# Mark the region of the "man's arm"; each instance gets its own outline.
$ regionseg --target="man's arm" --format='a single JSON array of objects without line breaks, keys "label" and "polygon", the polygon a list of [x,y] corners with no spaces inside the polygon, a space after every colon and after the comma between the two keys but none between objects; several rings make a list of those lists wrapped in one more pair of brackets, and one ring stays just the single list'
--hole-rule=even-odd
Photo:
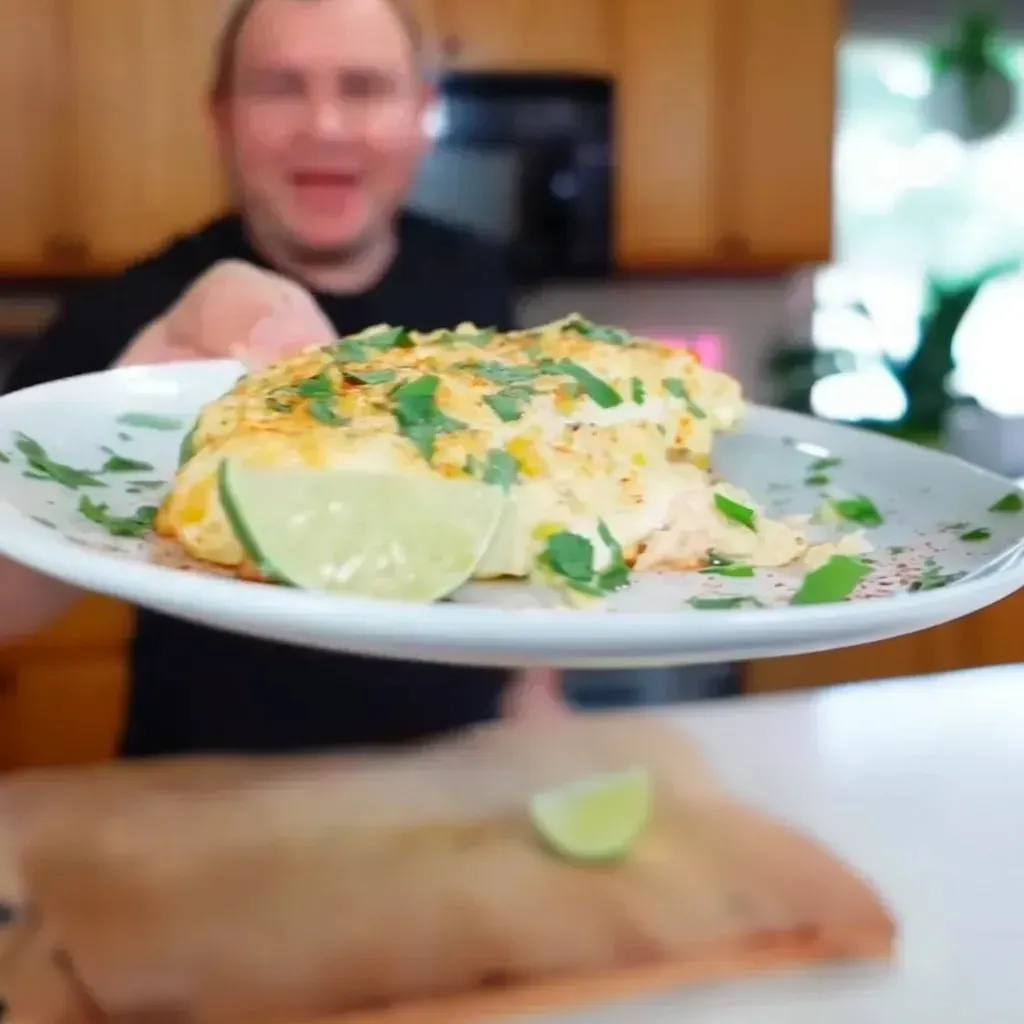
[{"label": "man's arm", "polygon": [[[30,348],[6,383],[5,391],[14,391],[52,380],[105,369],[131,341],[131,328],[117,313],[117,302],[112,283],[104,283],[69,301],[54,323]],[[66,611],[81,593],[74,588],[0,557],[0,645],[45,627]],[[106,315],[107,309],[114,309],[114,315]]]}]

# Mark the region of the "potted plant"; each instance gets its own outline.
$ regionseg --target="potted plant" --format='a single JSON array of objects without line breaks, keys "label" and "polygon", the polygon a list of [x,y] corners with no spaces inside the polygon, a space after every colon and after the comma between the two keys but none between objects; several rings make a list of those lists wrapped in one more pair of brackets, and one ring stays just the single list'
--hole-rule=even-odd
[{"label": "potted plant", "polygon": [[927,101],[928,118],[936,130],[947,131],[968,142],[983,140],[999,133],[1014,116],[1016,99],[1014,82],[1004,63],[1000,38],[995,19],[985,11],[973,11],[964,15],[956,25],[949,41],[937,47],[933,55],[933,86]]}]

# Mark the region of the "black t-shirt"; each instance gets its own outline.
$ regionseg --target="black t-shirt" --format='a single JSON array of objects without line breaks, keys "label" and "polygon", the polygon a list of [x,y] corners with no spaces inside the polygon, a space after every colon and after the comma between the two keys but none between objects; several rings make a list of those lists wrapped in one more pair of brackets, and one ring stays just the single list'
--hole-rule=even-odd
[{"label": "black t-shirt", "polygon": [[[133,688],[122,751],[127,757],[200,752],[274,752],[411,741],[494,717],[507,674],[493,671],[334,655],[236,636],[141,610],[133,650]],[[114,278],[84,289],[69,300],[55,325],[32,347],[7,384],[9,390],[106,368],[117,359],[139,330],[170,307],[197,277],[219,260],[234,258],[265,265],[250,245],[239,218],[227,216]],[[506,330],[513,326],[512,296],[498,253],[465,233],[408,214],[401,219],[399,252],[387,275],[370,291],[352,296],[317,294],[316,300],[341,337],[383,321],[425,331],[469,321]]]}]

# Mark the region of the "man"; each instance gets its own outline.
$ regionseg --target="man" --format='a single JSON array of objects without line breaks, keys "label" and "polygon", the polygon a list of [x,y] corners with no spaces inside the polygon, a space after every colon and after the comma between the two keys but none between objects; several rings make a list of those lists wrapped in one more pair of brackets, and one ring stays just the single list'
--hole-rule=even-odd
[{"label": "man", "polygon": [[[243,347],[269,355],[385,321],[425,331],[469,320],[506,329],[512,325],[511,299],[497,254],[467,235],[398,212],[426,146],[422,117],[430,97],[416,27],[388,0],[248,0],[237,7],[224,34],[210,106],[217,140],[239,213],[216,221],[121,275],[76,297],[12,376],[10,389],[123,364],[226,355]],[[505,673],[332,656],[228,635],[141,611],[133,653],[134,686],[123,749],[128,756],[208,751],[269,751],[406,741],[496,716],[503,700],[518,706],[538,692],[529,679],[509,695]],[[67,607],[75,592],[8,562],[0,562],[0,641],[40,627]]]}]

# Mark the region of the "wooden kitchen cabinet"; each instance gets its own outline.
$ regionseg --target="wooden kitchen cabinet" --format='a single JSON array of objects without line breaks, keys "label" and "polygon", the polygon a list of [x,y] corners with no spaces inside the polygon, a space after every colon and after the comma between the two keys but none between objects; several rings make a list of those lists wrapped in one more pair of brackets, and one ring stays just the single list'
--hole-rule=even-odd
[{"label": "wooden kitchen cabinet", "polygon": [[56,206],[59,196],[56,177],[60,161],[59,105],[62,93],[62,22],[60,0],[0,0],[0,124],[3,128],[5,143],[0,161],[0,270],[32,268],[46,265],[50,257],[50,238],[60,229],[61,219]]},{"label": "wooden kitchen cabinet", "polygon": [[[644,272],[782,270],[830,258],[835,45],[839,22],[838,0],[409,0],[429,39],[439,40],[443,65],[465,69],[606,74],[617,80],[615,245],[621,270]],[[213,48],[227,0],[0,0],[0,114],[13,157],[0,163],[0,272],[41,276],[101,272],[123,266],[217,212],[225,197],[204,109]]]},{"label": "wooden kitchen cabinet", "polygon": [[715,182],[719,134],[718,55],[722,25],[716,0],[631,0],[618,6],[619,73],[616,120],[617,148],[616,256],[622,266],[633,269],[666,268],[704,263],[715,254],[721,226]]},{"label": "wooden kitchen cabinet", "polygon": [[72,194],[73,215],[65,226],[68,243],[82,247],[82,258],[95,268],[119,267],[214,214],[224,202],[222,178],[214,152],[205,103],[215,39],[223,19],[224,0],[65,0],[69,46],[68,88],[69,160],[67,186]]},{"label": "wooden kitchen cabinet", "polygon": [[770,270],[829,260],[831,247],[832,154],[835,95],[835,52],[840,22],[838,0],[625,0],[617,7],[619,58],[617,253],[622,268],[636,270],[710,269],[723,271]]},{"label": "wooden kitchen cabinet", "polygon": [[128,644],[134,625],[134,614],[129,606],[102,598],[85,597],[52,627],[0,649],[0,770],[90,763],[109,759],[116,751],[123,720],[129,678]]},{"label": "wooden kitchen cabinet", "polygon": [[832,0],[718,0],[725,29],[721,62],[720,122],[722,126],[715,179],[720,193],[718,206],[725,257],[748,261],[753,265],[783,266],[827,261],[831,252],[833,152],[835,109],[835,50],[840,30],[840,6]]},{"label": "wooden kitchen cabinet", "polygon": [[433,0],[433,14],[446,66],[464,69],[589,73],[607,75],[614,74],[613,5],[620,0],[502,0],[492,3],[481,0]]},{"label": "wooden kitchen cabinet", "polygon": [[928,674],[994,665],[1024,662],[1024,590],[998,603],[965,618],[911,635],[868,645],[814,654],[754,661],[745,666],[743,689],[750,694],[817,687],[842,683]]}]

